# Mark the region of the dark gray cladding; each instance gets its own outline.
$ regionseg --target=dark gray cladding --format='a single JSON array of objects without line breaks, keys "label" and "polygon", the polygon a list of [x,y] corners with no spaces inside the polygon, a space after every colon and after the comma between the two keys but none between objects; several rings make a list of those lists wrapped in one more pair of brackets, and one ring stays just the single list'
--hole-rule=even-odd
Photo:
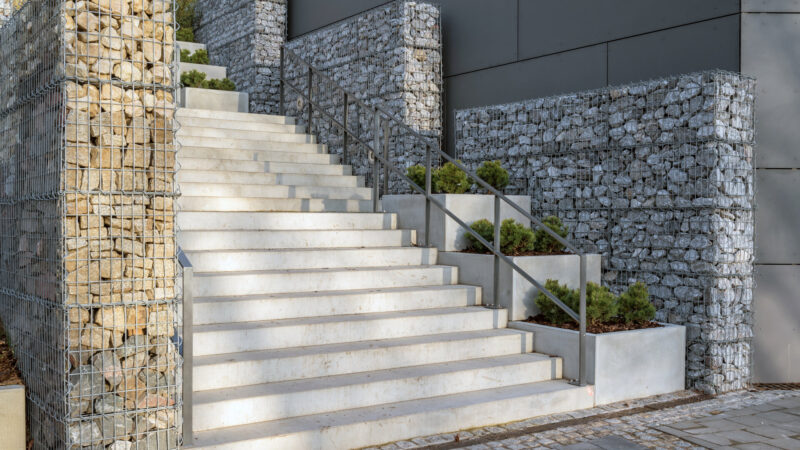
[{"label": "dark gray cladding", "polygon": [[753,239],[754,190],[754,80],[726,72],[703,72],[623,86],[456,112],[457,155],[473,169],[486,160],[500,160],[512,175],[508,192],[532,195],[532,208],[539,216],[558,215],[570,226],[572,240],[585,249],[604,255],[604,282],[619,291],[635,281],[646,281],[658,310],[658,320],[688,325],[688,385],[714,393],[744,388],[751,378],[752,297],[754,248]]}]

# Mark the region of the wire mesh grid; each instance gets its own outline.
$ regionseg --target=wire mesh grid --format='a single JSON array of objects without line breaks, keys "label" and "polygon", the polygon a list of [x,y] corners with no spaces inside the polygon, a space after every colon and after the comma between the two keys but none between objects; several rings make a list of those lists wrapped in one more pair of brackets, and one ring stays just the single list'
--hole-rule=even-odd
[{"label": "wire mesh grid", "polygon": [[3,301],[1,310],[21,366],[29,398],[28,424],[36,448],[175,448],[179,445],[181,361],[175,329],[179,326],[173,198],[175,168],[173,50],[174,24],[172,0],[105,0],[86,2],[48,0],[26,3],[0,31],[3,66],[3,151],[0,160],[3,183],[2,254]]},{"label": "wire mesh grid", "polygon": [[733,73],[713,71],[503,105],[456,112],[457,155],[472,169],[486,160],[501,160],[512,176],[508,193],[531,195],[533,211],[540,216],[557,215],[570,227],[570,240],[586,251],[603,254],[603,282],[618,291],[635,281],[646,281],[658,310],[657,320],[686,324],[689,341],[687,367],[689,384],[712,392],[743,388],[750,378],[750,344],[752,321],[754,193],[754,80]]}]

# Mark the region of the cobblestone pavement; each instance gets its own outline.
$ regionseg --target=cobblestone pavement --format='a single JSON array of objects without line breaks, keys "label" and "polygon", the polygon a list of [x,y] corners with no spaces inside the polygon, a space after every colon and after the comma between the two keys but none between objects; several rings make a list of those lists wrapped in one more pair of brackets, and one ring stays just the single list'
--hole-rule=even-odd
[{"label": "cobblestone pavement", "polygon": [[[800,433],[800,391],[774,390],[770,391],[740,391],[694,401],[700,394],[689,391],[603,406],[585,410],[536,418],[504,425],[396,442],[370,450],[390,450],[420,448],[445,449],[491,449],[512,450],[534,448],[544,448],[578,450],[656,448],[684,448],[691,449],[714,448],[767,449],[771,448],[800,449],[800,441],[794,440]],[[747,443],[742,442],[755,439],[748,435],[735,435],[735,430],[754,432],[764,439]],[[699,435],[704,435],[705,439],[699,440]]]}]

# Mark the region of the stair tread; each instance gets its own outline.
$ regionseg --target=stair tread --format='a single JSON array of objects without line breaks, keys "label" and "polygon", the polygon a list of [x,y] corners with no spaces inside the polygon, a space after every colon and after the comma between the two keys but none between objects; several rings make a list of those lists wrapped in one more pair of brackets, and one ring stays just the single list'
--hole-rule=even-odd
[{"label": "stair tread", "polygon": [[[251,160],[242,160],[218,158],[212,160],[221,162],[244,163],[287,165],[306,166],[311,166],[328,167],[332,166],[337,167],[348,167],[348,165],[339,164],[319,163],[288,162],[257,161]],[[187,161],[188,160],[198,160],[202,161],[212,159],[204,157],[197,158],[189,156],[179,157],[179,160]],[[223,170],[223,172],[238,172],[232,170]],[[284,152],[288,154],[292,152]],[[345,177],[349,175],[341,175]],[[285,171],[280,173],[286,173]],[[245,171],[238,171],[241,172]]]},{"label": "stair tread", "polygon": [[342,247],[320,248],[281,248],[259,249],[235,249],[227,250],[223,249],[215,250],[187,250],[183,253],[190,254],[234,253],[249,254],[274,253],[296,252],[301,253],[326,252],[346,252],[369,251],[390,251],[401,252],[399,251],[413,252],[420,251],[418,252],[433,250],[425,247],[379,246],[380,247]]},{"label": "stair tread", "polygon": [[230,296],[210,297],[199,297],[194,299],[194,304],[203,303],[254,301],[306,297],[341,296],[343,297],[373,293],[407,293],[424,290],[447,290],[476,289],[475,286],[460,284],[454,285],[443,285],[421,286],[399,287],[350,290],[326,291],[318,291],[303,293],[256,294],[254,295]]},{"label": "stair tread", "polygon": [[276,120],[281,121],[285,121],[285,124],[294,124],[294,119],[290,117],[285,116],[239,112],[213,110],[197,108],[179,108],[175,114],[180,117],[204,118],[213,119],[225,117],[233,117],[237,120],[262,121],[268,122]]},{"label": "stair tread", "polygon": [[381,370],[293,380],[246,386],[199,391],[195,393],[195,404],[211,403],[227,400],[243,399],[255,396],[276,395],[333,388],[402,379],[413,378],[488,368],[495,368],[516,365],[551,361],[551,357],[546,355],[534,353],[521,353],[514,355],[506,355],[494,357],[462,360],[416,366],[408,366]]},{"label": "stair tread", "polygon": [[367,267],[336,268],[318,269],[298,269],[266,270],[238,271],[230,272],[194,272],[194,278],[204,278],[216,276],[247,275],[264,275],[294,273],[321,273],[344,272],[387,272],[401,270],[449,269],[453,269],[453,266],[439,265],[415,265],[411,266],[399,266]]},{"label": "stair tread", "polygon": [[561,380],[553,380],[495,388],[421,399],[291,418],[225,428],[196,433],[194,445],[198,447],[220,445],[269,437],[327,429],[354,424],[368,424],[399,417],[423,416],[429,412],[440,411],[513,399],[527,399],[534,396],[551,394],[563,391],[586,390],[586,387],[578,387]]}]

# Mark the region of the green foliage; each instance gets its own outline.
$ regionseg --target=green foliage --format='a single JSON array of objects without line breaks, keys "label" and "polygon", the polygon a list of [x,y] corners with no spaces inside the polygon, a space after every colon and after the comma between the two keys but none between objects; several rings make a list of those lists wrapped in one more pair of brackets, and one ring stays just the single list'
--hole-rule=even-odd
[{"label": "green foliage", "polygon": [[[488,219],[482,219],[475,222],[471,225],[471,229],[475,231],[476,233],[489,242],[492,243],[494,239],[494,226]],[[467,232],[466,236],[468,243],[468,248],[474,251],[482,253],[489,252],[489,249],[480,242],[471,234]],[[502,234],[502,227],[501,232]]]},{"label": "green foliage", "polygon": [[652,321],[655,317],[656,310],[654,305],[650,301],[648,289],[644,283],[638,282],[629,287],[629,289],[620,296],[619,305],[620,315],[627,324]]},{"label": "green foliage", "polygon": [[232,91],[236,89],[235,84],[227,78],[219,80],[219,79],[206,80],[206,74],[197,70],[193,70],[188,72],[184,72],[181,76],[181,83],[186,87],[208,89],[228,91]]},{"label": "green foliage", "polygon": [[590,282],[587,285],[587,321],[592,324],[597,324],[608,323],[614,320],[618,315],[619,307],[618,298],[606,287]]},{"label": "green foliage", "polygon": [[501,165],[500,161],[486,161],[477,169],[476,173],[478,177],[499,191],[501,191],[509,184],[509,174]]},{"label": "green foliage", "polygon": [[[537,229],[535,233],[535,240],[536,242],[535,251],[548,254],[558,253],[564,251],[565,247],[543,229]],[[566,238],[568,234],[568,226],[567,228],[557,216],[549,216],[543,220],[543,224],[560,236]]]},{"label": "green foliage", "polygon": [[420,165],[415,165],[407,168],[407,177],[421,188],[425,189],[426,175],[426,170],[424,166]]},{"label": "green foliage", "polygon": [[[558,306],[543,293],[540,291],[535,299],[535,303],[539,310],[541,315],[548,321],[557,325],[572,321],[572,319]],[[556,280],[549,279],[545,284],[545,288],[564,303],[572,310],[577,311],[579,307],[579,291],[571,289],[564,285],[562,285]]]},{"label": "green foliage", "polygon": [[472,185],[466,173],[451,162],[449,162],[434,172],[435,184],[434,183],[436,193],[458,194],[462,194],[468,191]]},{"label": "green foliage", "polygon": [[513,219],[507,219],[502,222],[501,229],[501,250],[503,254],[510,256],[516,256],[528,252],[533,251],[535,246],[535,237],[533,231],[529,228],[517,222]]},{"label": "green foliage", "polygon": [[199,49],[192,54],[191,55],[189,50],[183,49],[185,50],[181,50],[181,62],[187,63],[202,64],[210,64],[210,60],[207,51],[203,49]]},{"label": "green foliage", "polygon": [[194,12],[195,0],[177,0],[176,17],[176,22],[180,25],[176,35],[178,41],[190,42],[194,42],[194,32],[193,28],[194,18]]}]

